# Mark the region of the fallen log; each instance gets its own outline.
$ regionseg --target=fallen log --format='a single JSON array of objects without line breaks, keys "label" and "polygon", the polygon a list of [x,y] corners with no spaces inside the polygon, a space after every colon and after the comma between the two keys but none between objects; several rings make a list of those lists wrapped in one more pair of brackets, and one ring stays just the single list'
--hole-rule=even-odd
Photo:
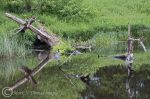
[{"label": "fallen log", "polygon": [[29,29],[37,35],[41,37],[42,41],[43,41],[49,45],[49,46],[53,46],[57,44],[59,40],[59,38],[53,35],[49,35],[48,33],[37,28],[32,25],[33,21],[34,23],[35,17],[30,18],[28,21],[26,21],[20,18],[18,18],[15,16],[8,13],[5,13],[7,17],[18,23],[18,24],[23,26],[22,27],[21,29],[24,29],[17,32],[24,31],[27,29]]},{"label": "fallen log", "polygon": [[25,25],[26,23],[27,22],[22,19],[16,17],[8,13],[5,13],[5,15],[9,18],[13,20],[19,24],[21,25]]}]

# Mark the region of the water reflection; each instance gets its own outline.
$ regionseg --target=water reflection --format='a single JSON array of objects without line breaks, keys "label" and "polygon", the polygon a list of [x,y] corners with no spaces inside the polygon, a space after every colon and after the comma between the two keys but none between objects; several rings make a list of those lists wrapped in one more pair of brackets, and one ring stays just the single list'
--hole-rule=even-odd
[{"label": "water reflection", "polygon": [[113,43],[107,46],[101,46],[103,47],[99,46],[101,47],[97,46],[94,50],[94,52],[98,54],[100,56],[106,56],[113,55],[121,53],[124,53],[127,49],[126,45],[127,47],[127,43],[125,42],[111,42]]},{"label": "water reflection", "polygon": [[[125,41],[118,41],[114,42],[111,42],[113,43],[107,46],[100,47],[96,47],[94,50],[95,54],[96,53],[100,56],[107,56],[121,54],[126,52],[127,50],[127,42]],[[134,52],[141,52],[143,50],[141,46],[142,45],[139,45],[136,41],[134,44]],[[149,43],[145,42],[144,41],[144,45],[146,46],[147,51],[149,51],[150,47]]]},{"label": "water reflection", "polygon": [[76,74],[67,74],[68,77],[76,78],[79,79],[88,86],[94,85],[99,86],[100,84],[101,77],[100,79],[100,77],[96,77],[92,76],[89,74],[85,75],[81,74],[74,75]]},{"label": "water reflection", "polygon": [[138,96],[138,91],[137,91],[132,88],[131,89],[130,83],[131,83],[133,79],[132,80],[133,74],[130,73],[126,81],[126,88],[128,95],[129,99],[134,99],[132,98]]},{"label": "water reflection", "polygon": [[150,91],[150,79],[148,78],[150,75],[150,71],[142,70],[138,71],[134,73],[131,73],[128,77],[126,74],[127,71],[126,67],[120,66],[111,66],[113,67],[108,67],[100,68],[94,75],[94,77],[101,79],[97,81],[99,81],[99,84],[94,84],[94,83],[87,85],[86,89],[81,92],[82,98],[83,99],[138,99],[149,99],[150,95],[149,93]]},{"label": "water reflection", "polygon": [[[6,86],[9,86],[9,90],[8,88],[9,91],[17,89],[17,88],[23,84],[28,81],[32,83],[33,85],[37,84],[36,80],[34,78],[35,75],[42,70],[45,65],[46,65],[54,59],[53,56],[54,56],[53,53],[52,53],[49,51],[41,51],[37,52],[38,54],[38,59],[42,62],[35,62],[37,63],[32,66],[34,66],[33,69],[32,69],[28,67],[31,67],[26,64],[23,65],[22,63],[19,67],[18,65],[17,67],[12,64],[11,65],[10,67],[13,67],[15,71],[16,71],[20,70],[24,75],[22,77],[18,77],[17,80],[12,86],[12,83],[10,87],[9,85]],[[12,75],[12,71],[13,70],[9,71]]]},{"label": "water reflection", "polygon": [[95,76],[91,77],[90,74],[89,74],[85,76],[83,75],[79,77],[81,81],[88,85],[89,86],[93,85],[98,86],[100,85],[100,82],[101,78],[99,77],[93,77]]},{"label": "water reflection", "polygon": [[27,62],[26,58],[22,57],[19,58],[13,58],[9,59],[11,58],[5,59],[0,59],[0,76],[1,78],[5,78],[7,80],[13,76],[13,74],[14,76],[19,67],[23,65]]},{"label": "water reflection", "polygon": [[46,59],[47,55],[48,57],[49,51],[42,50],[44,51],[37,51],[37,56],[39,61],[44,61],[42,60]]}]

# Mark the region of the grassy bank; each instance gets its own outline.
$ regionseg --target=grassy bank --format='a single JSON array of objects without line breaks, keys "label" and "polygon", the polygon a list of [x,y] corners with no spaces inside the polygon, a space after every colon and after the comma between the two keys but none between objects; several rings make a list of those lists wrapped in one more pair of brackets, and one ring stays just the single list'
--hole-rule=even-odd
[{"label": "grassy bank", "polygon": [[[36,16],[38,20],[40,20],[44,21],[47,27],[54,32],[64,36],[65,37],[70,37],[77,38],[88,39],[97,33],[97,32],[102,31],[107,33],[107,31],[116,31],[120,33],[119,31],[125,31],[127,30],[127,26],[129,23],[133,26],[132,30],[136,35],[140,35],[137,31],[143,32],[140,31],[147,28],[149,28],[150,19],[149,10],[150,12],[149,6],[150,2],[149,1],[137,0],[138,1],[130,0],[125,1],[127,2],[120,0],[104,0],[106,1],[100,0],[79,0],[77,1],[73,0],[69,1],[67,0],[63,1],[55,0],[48,1],[44,0],[40,2],[37,5],[37,1],[19,0],[17,1],[19,2],[12,1],[8,1],[6,0],[4,4],[3,3],[3,8],[2,12],[7,11],[15,13],[20,16],[25,16],[22,18],[26,18],[32,15]],[[26,7],[27,7],[30,6],[33,8],[28,11]],[[36,7],[41,4],[41,7],[36,8]],[[22,5],[25,4],[24,6]],[[51,5],[56,5],[54,6]],[[19,10],[16,9],[21,9]]]},{"label": "grassy bank", "polygon": [[[110,39],[111,37],[109,36],[115,36],[115,40],[125,40],[126,38],[128,24],[131,24],[131,29],[133,36],[137,37],[141,36],[145,36],[146,41],[150,41],[150,32],[149,28],[150,24],[150,15],[149,10],[150,12],[149,6],[150,2],[148,1],[140,0],[134,1],[136,0],[127,0],[126,2],[121,0],[104,0],[106,1],[100,0],[49,0],[51,1],[44,0],[37,2],[39,1],[34,0],[30,1],[31,0],[16,0],[18,1],[10,0],[4,0],[6,1],[1,4],[0,15],[0,35],[3,45],[3,33],[5,36],[10,36],[14,33],[10,31],[18,27],[15,22],[11,21],[4,14],[5,12],[9,12],[14,14],[19,17],[25,19],[27,19],[32,16],[36,16],[37,18],[36,23],[33,25],[38,25],[40,21],[43,21],[48,30],[53,32],[66,39],[73,39],[76,41],[83,41],[96,39],[99,44],[98,46],[104,46],[103,42]],[[26,31],[26,38],[24,41],[27,45],[31,45],[31,42],[33,42],[35,37],[30,31]],[[9,51],[6,50],[6,53],[10,53],[10,49],[14,50],[18,49],[19,45],[18,44],[14,44],[12,43],[16,41],[12,41],[11,47],[9,47]],[[15,49],[11,48],[16,45]],[[98,39],[97,39],[97,35],[100,35]],[[1,53],[5,53],[2,49]],[[24,47],[24,44],[20,44],[23,45]],[[105,36],[102,35],[105,34]],[[8,39],[10,40],[8,42],[12,40]]]}]

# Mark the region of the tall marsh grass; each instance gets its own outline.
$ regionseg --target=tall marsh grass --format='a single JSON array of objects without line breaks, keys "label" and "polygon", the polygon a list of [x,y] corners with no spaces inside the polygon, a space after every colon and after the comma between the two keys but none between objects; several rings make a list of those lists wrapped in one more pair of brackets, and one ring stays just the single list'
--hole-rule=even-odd
[{"label": "tall marsh grass", "polygon": [[111,54],[115,54],[115,52],[120,51],[117,53],[124,51],[126,46],[125,43],[126,45],[127,36],[127,32],[123,32],[119,31],[121,32],[105,32],[107,33],[101,32],[97,33],[93,38],[94,44],[95,42],[95,47],[93,51],[93,52],[98,54],[101,55],[106,55],[104,54],[108,55]]},{"label": "tall marsh grass", "polygon": [[0,57],[10,57],[17,56],[22,57],[20,56],[25,56],[26,52],[28,52],[27,48],[26,48],[24,43],[17,40],[17,38],[13,38],[13,36],[11,39],[10,35],[6,34],[1,34],[0,37]]}]

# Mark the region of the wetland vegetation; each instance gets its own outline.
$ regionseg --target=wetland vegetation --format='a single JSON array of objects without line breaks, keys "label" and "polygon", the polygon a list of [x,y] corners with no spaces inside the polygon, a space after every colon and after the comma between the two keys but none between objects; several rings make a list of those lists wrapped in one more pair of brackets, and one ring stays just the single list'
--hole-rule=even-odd
[{"label": "wetland vegetation", "polygon": [[[18,69],[22,66],[26,66],[32,69],[40,62],[39,57],[40,52],[35,51],[33,44],[36,38],[35,34],[29,30],[24,33],[15,34],[15,30],[18,26],[15,22],[11,21],[5,16],[5,11],[13,14],[20,18],[27,19],[32,16],[36,16],[36,22],[32,25],[37,26],[43,21],[47,31],[55,33],[61,38],[60,43],[51,50],[56,53],[59,48],[61,55],[60,61],[55,60],[46,65],[44,69],[35,76],[38,83],[37,85],[33,85],[28,82],[16,89],[10,99],[42,99],[40,98],[49,99],[98,99],[100,98],[105,99],[144,99],[149,99],[150,88],[150,43],[150,1],[146,0],[97,0],[0,0],[1,4],[0,9],[0,83],[0,90],[16,82],[18,78],[23,76]],[[135,43],[134,57],[135,57],[133,65],[134,73],[134,77],[129,79],[128,77],[127,68],[123,61],[114,59],[113,56],[123,54],[127,52],[128,26],[130,23],[132,36],[136,38],[143,36],[144,38],[144,43],[148,52],[144,52],[139,44]],[[83,53],[78,55],[73,55],[68,60],[68,52],[75,50],[74,46],[75,44],[84,45],[91,45],[92,47],[91,51],[87,50],[79,50]],[[89,85],[88,85],[78,78],[70,75],[88,75],[89,73],[91,79],[95,77],[99,78],[99,81],[94,81]],[[131,87],[131,94],[127,88],[127,85]],[[0,93],[0,99],[4,99],[6,98]],[[61,64],[62,70],[58,69]]]}]

